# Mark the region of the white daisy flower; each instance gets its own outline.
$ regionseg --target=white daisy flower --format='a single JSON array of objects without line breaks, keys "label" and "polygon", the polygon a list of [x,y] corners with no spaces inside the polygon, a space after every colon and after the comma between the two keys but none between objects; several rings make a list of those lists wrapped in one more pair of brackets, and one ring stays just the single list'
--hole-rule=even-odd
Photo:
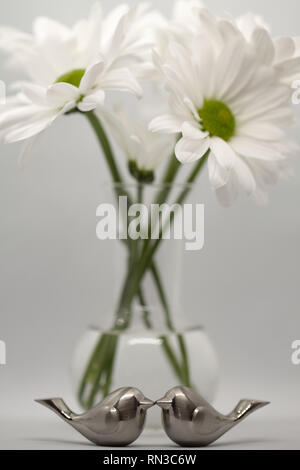
[{"label": "white daisy flower", "polygon": [[117,8],[104,18],[99,4],[94,7],[89,18],[80,21],[70,28],[47,18],[38,18],[33,24],[33,34],[28,34],[7,28],[0,28],[0,47],[13,55],[10,64],[22,69],[31,81],[15,83],[13,88],[20,89],[15,98],[13,105],[0,113],[0,126],[5,142],[13,142],[26,139],[36,135],[53,123],[57,117],[70,111],[75,108],[83,112],[88,112],[103,104],[107,90],[125,91],[140,97],[142,92],[141,88],[128,65],[141,63],[144,51],[149,48],[148,39],[140,34],[142,28],[151,23],[145,5],[143,4],[133,8],[123,5]]},{"label": "white daisy flower", "polygon": [[300,37],[272,37],[270,28],[261,16],[250,13],[248,13],[236,19],[226,21],[215,17],[212,13],[205,9],[199,9],[195,12],[194,24],[197,24],[198,30],[203,34],[210,34],[213,39],[220,43],[220,40],[229,40],[241,32],[247,42],[249,42],[256,52],[258,61],[263,65],[268,67],[273,66],[279,81],[285,83],[291,84],[291,81],[300,74],[300,49],[299,45]]},{"label": "white daisy flower", "polygon": [[161,55],[164,55],[170,38],[183,44],[188,44],[190,41],[190,36],[197,34],[209,35],[216,44],[222,45],[222,41],[228,40],[233,36],[242,33],[246,40],[255,48],[257,55],[257,60],[268,66],[273,65],[280,82],[291,84],[291,81],[300,76],[300,37],[272,37],[270,28],[261,16],[249,13],[235,19],[224,20],[215,16],[208,10],[204,8],[200,1],[196,0],[181,1],[176,2],[173,18],[168,25],[169,35],[161,33],[161,37],[165,39],[160,41],[160,48],[158,48]]},{"label": "white daisy flower", "polygon": [[273,65],[278,75],[279,80],[289,84],[296,78],[300,76],[300,37],[282,37],[272,38],[270,29],[261,17],[253,14],[246,14],[236,20],[236,24],[246,39],[248,41],[252,44],[256,51],[258,60],[263,64],[268,66]]},{"label": "white daisy flower", "polygon": [[164,63],[154,54],[155,63],[164,75],[166,86],[169,91],[171,113],[154,119],[150,124],[150,129],[155,132],[183,134],[178,142],[175,151],[178,160],[184,163],[193,162],[201,158],[210,149],[208,168],[211,184],[225,204],[230,203],[236,198],[238,186],[257,199],[261,186],[257,185],[263,170],[271,163],[272,169],[277,166],[273,163],[281,162],[293,148],[281,128],[290,124],[293,119],[289,87],[278,82],[273,66],[268,67],[257,58],[257,51],[230,22],[221,21],[216,28],[217,19],[206,11],[202,12],[202,26],[206,36],[195,36],[188,48],[176,43],[171,43],[168,61]]},{"label": "white daisy flower", "polygon": [[[168,48],[170,41],[176,41],[182,43],[189,43],[192,34],[196,34],[199,29],[199,21],[197,18],[200,9],[204,8],[203,2],[200,0],[177,0],[174,4],[170,19],[164,16],[156,17],[156,21],[152,22],[152,33],[154,40],[153,46],[160,56],[166,58],[169,52]],[[144,69],[143,79],[154,81],[159,81],[161,77],[153,64],[152,55],[147,58],[148,62],[146,67]]]},{"label": "white daisy flower", "polygon": [[262,28],[266,30],[270,33],[270,27],[266,22],[262,16],[249,12],[239,17],[235,20],[233,21],[239,29],[244,35],[247,40],[250,41],[253,33],[257,28]]},{"label": "white daisy flower", "polygon": [[132,175],[138,180],[144,182],[152,182],[154,178],[154,173],[163,162],[171,155],[175,142],[175,137],[167,135],[154,134],[148,129],[147,120],[143,120],[143,118],[132,120],[132,118],[127,112],[123,106],[120,105],[115,107],[113,113],[106,111],[102,115],[108,126],[116,141],[127,157],[130,171]]},{"label": "white daisy flower", "polygon": [[129,58],[128,64],[132,65],[133,61],[143,59],[145,52],[153,43],[153,36],[151,36],[151,28],[154,22],[155,12],[148,12],[148,5],[143,3],[131,8],[123,4],[114,9],[104,17],[99,3],[95,4],[91,11],[89,18],[78,21],[74,26],[70,28],[54,20],[44,17],[38,17],[33,24],[33,33],[29,34],[7,27],[0,27],[0,48],[8,52],[12,55],[9,61],[10,65],[23,69],[27,76],[40,85],[48,85],[54,83],[58,77],[75,69],[85,69],[101,57],[107,65]]},{"label": "white daisy flower", "polygon": [[198,25],[195,19],[200,9],[204,8],[204,3],[200,0],[177,0],[174,5],[172,17],[171,22],[171,29],[173,28],[174,31],[179,30],[178,31],[182,30],[182,26],[187,29],[191,29],[194,33]]}]

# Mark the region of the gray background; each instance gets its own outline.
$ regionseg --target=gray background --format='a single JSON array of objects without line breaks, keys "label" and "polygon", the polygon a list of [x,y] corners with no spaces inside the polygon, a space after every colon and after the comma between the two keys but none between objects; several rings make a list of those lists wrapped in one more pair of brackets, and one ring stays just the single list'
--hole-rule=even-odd
[{"label": "gray background", "polygon": [[[1,146],[0,165],[0,336],[7,343],[7,365],[0,368],[0,422],[7,425],[0,425],[0,448],[51,446],[50,436],[56,433],[55,427],[45,429],[46,413],[32,403],[33,397],[60,393],[73,401],[69,377],[69,361],[78,337],[89,323],[102,323],[101,291],[107,284],[107,268],[103,266],[104,247],[95,237],[95,208],[103,198],[102,183],[108,180],[105,164],[87,124],[81,117],[70,117],[61,120],[46,132],[38,142],[24,170],[18,167],[19,145]],[[243,198],[232,208],[225,210],[220,207],[211,191],[205,173],[199,181],[199,199],[206,204],[206,243],[203,252],[185,255],[185,268],[183,280],[184,304],[190,322],[202,323],[207,329],[220,356],[221,374],[217,405],[224,410],[244,395],[270,399],[273,405],[256,419],[267,420],[264,427],[253,428],[251,438],[237,439],[242,447],[300,447],[300,368],[291,364],[291,342],[300,337],[299,294],[299,229],[300,164],[297,156],[290,162],[296,174],[291,181],[282,183],[271,189],[269,206],[261,208]],[[70,24],[87,13],[94,0],[1,0],[1,23],[29,31],[34,16],[46,15]],[[298,0],[207,0],[206,4],[217,13],[239,15],[249,10],[262,14],[271,25],[275,35],[299,35],[300,6]],[[0,78],[8,83],[15,78],[15,74],[5,69],[1,55]],[[174,3],[170,0],[152,1],[153,5],[168,13]],[[70,432],[61,446],[70,446],[74,435]],[[109,0],[102,2],[105,9],[120,2]]]}]

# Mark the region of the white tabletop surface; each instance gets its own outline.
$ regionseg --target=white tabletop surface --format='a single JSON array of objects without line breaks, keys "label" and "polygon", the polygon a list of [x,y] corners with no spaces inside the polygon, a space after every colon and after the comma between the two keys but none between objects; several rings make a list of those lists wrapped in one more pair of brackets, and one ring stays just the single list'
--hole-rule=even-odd
[{"label": "white tabletop surface", "polygon": [[[68,404],[75,412],[79,412],[78,405],[72,393],[72,388],[68,388],[69,381],[65,378],[56,383],[52,384],[52,379],[39,380],[32,383],[26,381],[26,385],[23,389],[11,386],[12,382],[4,379],[0,384],[0,450],[77,450],[93,450],[102,449],[92,444],[52,412],[34,402],[33,397],[59,396],[54,392],[62,389],[62,395]],[[220,388],[217,399],[214,405],[220,412],[227,413],[242,396],[253,396],[271,400],[271,404],[253,414],[222,437],[208,448],[218,450],[245,450],[250,449],[269,450],[300,450],[300,411],[299,388],[281,382],[279,387],[276,383],[265,381],[260,389],[256,384],[252,386],[250,381],[243,383],[224,383]],[[179,449],[176,445],[171,442],[161,429],[156,431],[150,430],[146,426],[145,430],[136,442],[129,447],[133,449]],[[154,417],[157,410],[153,408],[147,411],[150,419]],[[158,412],[157,417],[157,425],[161,424]],[[1,371],[8,373],[8,369]]]},{"label": "white tabletop surface", "polygon": [[[49,416],[31,418],[21,417],[10,420],[6,419],[1,422],[1,430],[0,449],[10,450],[14,449],[25,450],[95,450],[100,449],[90,443],[73,429],[53,415],[53,417]],[[253,417],[242,423],[210,447],[216,450],[240,450],[250,449],[273,450],[300,449],[300,419],[290,418],[271,418],[265,420]],[[152,431],[146,429],[139,439],[129,448],[134,449],[152,449],[173,450],[177,449],[162,431]]]}]

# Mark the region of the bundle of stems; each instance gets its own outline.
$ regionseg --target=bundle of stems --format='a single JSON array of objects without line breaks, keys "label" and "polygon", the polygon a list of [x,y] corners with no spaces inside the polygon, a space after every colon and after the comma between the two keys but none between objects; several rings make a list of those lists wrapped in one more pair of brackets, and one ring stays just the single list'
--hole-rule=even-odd
[{"label": "bundle of stems", "polygon": [[[163,238],[163,234],[166,227],[159,227],[159,237],[155,240],[151,240],[151,224],[148,224],[148,237],[144,240],[123,240],[128,251],[127,270],[118,303],[113,324],[110,330],[101,334],[89,360],[78,390],[78,397],[81,404],[87,410],[94,405],[98,395],[106,396],[110,391],[113,375],[114,365],[118,345],[119,335],[130,326],[134,300],[138,300],[139,304],[143,306],[143,320],[146,328],[152,329],[152,324],[147,305],[146,297],[142,285],[144,277],[147,272],[151,274],[163,311],[167,330],[173,333],[177,340],[180,358],[171,345],[167,335],[162,335],[160,339],[163,350],[177,378],[182,385],[191,386],[189,360],[184,337],[175,328],[164,287],[157,267],[155,263],[155,255]],[[133,202],[143,203],[144,183],[137,183],[137,196],[133,199],[127,190],[107,135],[97,115],[93,112],[83,114],[88,118],[104,154],[114,185],[115,197],[126,196],[129,205]],[[180,168],[180,164],[173,153],[170,159],[155,198],[155,204],[161,204],[166,202],[170,194],[172,186]],[[183,204],[189,194],[193,183],[200,172],[208,156],[208,151],[195,165],[182,188],[175,202],[179,205]],[[175,215],[172,211],[170,223],[172,223]]]}]

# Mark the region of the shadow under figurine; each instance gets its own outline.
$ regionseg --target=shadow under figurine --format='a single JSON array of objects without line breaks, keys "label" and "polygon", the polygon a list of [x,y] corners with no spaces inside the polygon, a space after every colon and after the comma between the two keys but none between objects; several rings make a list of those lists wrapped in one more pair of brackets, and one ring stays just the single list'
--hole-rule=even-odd
[{"label": "shadow under figurine", "polygon": [[146,398],[138,388],[126,387],[117,390],[108,395],[102,402],[90,410],[80,415],[73,413],[61,398],[41,399],[35,401],[49,408],[89,440],[99,446],[127,446],[136,440],[140,435],[144,426],[146,415],[146,410],[154,405],[154,402]]},{"label": "shadow under figurine", "polygon": [[253,412],[265,406],[270,402],[242,399],[230,414],[224,415],[215,410],[210,404],[197,393],[186,387],[177,386],[168,391],[164,397],[155,402],[162,410],[162,420],[165,431],[169,438],[180,446],[193,447],[207,446],[215,441],[232,428],[239,423]]}]

